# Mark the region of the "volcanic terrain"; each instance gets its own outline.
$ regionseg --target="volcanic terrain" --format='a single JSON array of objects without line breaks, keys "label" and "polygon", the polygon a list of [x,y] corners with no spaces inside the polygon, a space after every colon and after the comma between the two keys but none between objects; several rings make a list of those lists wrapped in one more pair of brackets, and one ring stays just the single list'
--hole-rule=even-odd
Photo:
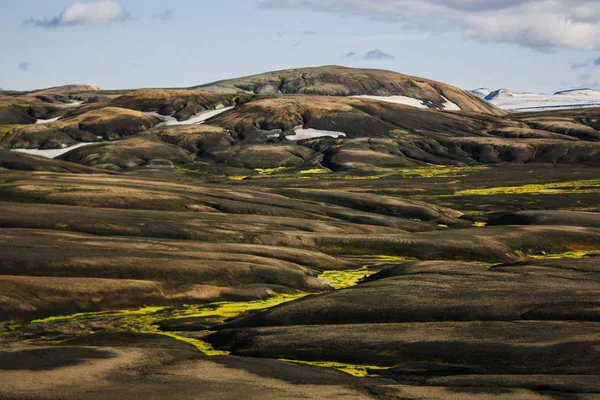
[{"label": "volcanic terrain", "polygon": [[107,91],[88,85],[73,85],[30,92],[0,91],[0,399],[200,399],[495,399],[600,399],[600,108],[510,114],[468,92],[443,83],[386,71],[329,66],[272,72],[181,89]]}]

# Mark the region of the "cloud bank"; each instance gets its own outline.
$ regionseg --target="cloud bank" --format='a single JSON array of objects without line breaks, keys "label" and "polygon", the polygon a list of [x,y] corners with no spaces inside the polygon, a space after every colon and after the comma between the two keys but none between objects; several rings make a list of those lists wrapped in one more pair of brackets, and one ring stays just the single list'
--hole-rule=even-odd
[{"label": "cloud bank", "polygon": [[600,2],[596,0],[368,0],[263,0],[260,4],[260,8],[283,9],[299,9],[366,16],[373,18],[399,21],[408,29],[434,33],[453,30],[459,30],[465,38],[488,42],[511,43],[543,51],[549,51],[560,48],[566,48],[589,51],[600,49]]},{"label": "cloud bank", "polygon": [[129,17],[125,9],[119,1],[115,0],[101,0],[90,2],[83,2],[78,0],[68,6],[56,17],[40,19],[36,19],[32,18],[23,22],[23,26],[40,27],[50,29],[61,27],[92,24],[94,25],[105,24],[128,19]]}]

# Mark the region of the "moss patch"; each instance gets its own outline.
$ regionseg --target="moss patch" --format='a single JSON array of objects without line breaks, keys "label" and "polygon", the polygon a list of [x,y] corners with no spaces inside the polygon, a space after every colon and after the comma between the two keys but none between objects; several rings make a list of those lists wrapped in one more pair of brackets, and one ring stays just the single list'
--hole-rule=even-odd
[{"label": "moss patch", "polygon": [[560,253],[537,254],[530,252],[524,253],[526,252],[518,251],[516,252],[519,256],[524,258],[537,260],[550,259],[576,258],[581,258],[592,255],[600,255],[600,250],[577,250]]},{"label": "moss patch", "polygon": [[582,180],[561,182],[541,184],[530,184],[519,186],[493,187],[463,190],[455,192],[453,196],[484,195],[526,194],[557,194],[580,193],[597,193],[600,189],[600,179],[591,179],[589,180]]},{"label": "moss patch", "polygon": [[0,140],[1,140],[6,136],[11,133],[17,127],[22,126],[20,125],[0,125]]},{"label": "moss patch", "polygon": [[357,270],[345,271],[326,271],[320,274],[319,278],[330,283],[336,289],[341,289],[350,287],[355,285],[364,278],[369,275],[373,273],[366,267]]},{"label": "moss patch", "polygon": [[280,359],[280,361],[290,362],[294,363],[327,368],[333,368],[346,373],[357,377],[374,376],[373,373],[379,370],[385,370],[389,369],[394,368],[394,366],[386,367],[366,365],[361,365],[351,364],[329,361],[306,361],[286,359]]}]

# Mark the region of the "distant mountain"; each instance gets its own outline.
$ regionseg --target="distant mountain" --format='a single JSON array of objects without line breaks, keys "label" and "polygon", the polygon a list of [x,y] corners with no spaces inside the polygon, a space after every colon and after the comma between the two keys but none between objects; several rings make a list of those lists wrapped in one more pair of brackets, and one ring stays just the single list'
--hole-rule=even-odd
[{"label": "distant mountain", "polygon": [[481,98],[484,98],[490,94],[493,90],[494,89],[484,88],[477,88],[479,89],[470,90],[469,92]]},{"label": "distant mountain", "polygon": [[588,88],[567,90],[557,92],[553,94],[542,94],[522,92],[515,92],[504,88],[487,92],[488,89],[482,88],[469,91],[473,94],[485,99],[489,102],[502,109],[513,112],[540,111],[558,109],[567,109],[600,106],[600,92]]},{"label": "distant mountain", "polygon": [[573,89],[571,90],[560,91],[553,94],[556,95],[570,95],[596,97],[600,97],[600,92],[596,91],[592,89]]}]

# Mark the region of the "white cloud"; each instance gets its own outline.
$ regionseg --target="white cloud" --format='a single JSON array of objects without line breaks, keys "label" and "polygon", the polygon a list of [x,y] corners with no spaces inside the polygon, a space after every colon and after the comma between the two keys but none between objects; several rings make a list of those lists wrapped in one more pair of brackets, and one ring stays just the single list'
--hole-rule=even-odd
[{"label": "white cloud", "polygon": [[447,30],[460,30],[466,38],[487,42],[515,43],[524,46],[544,51],[560,48],[569,48],[588,51],[600,49],[600,1],[596,0],[368,0],[262,0],[261,8],[302,9],[350,14],[379,18],[392,19],[402,23],[405,28],[429,32],[439,32]]},{"label": "white cloud", "polygon": [[31,18],[23,23],[24,25],[48,28],[55,28],[63,26],[69,26],[89,24],[105,24],[117,21],[122,21],[129,18],[125,9],[119,1],[115,0],[101,0],[90,2],[83,2],[78,0],[67,6],[57,17],[40,19]]}]

